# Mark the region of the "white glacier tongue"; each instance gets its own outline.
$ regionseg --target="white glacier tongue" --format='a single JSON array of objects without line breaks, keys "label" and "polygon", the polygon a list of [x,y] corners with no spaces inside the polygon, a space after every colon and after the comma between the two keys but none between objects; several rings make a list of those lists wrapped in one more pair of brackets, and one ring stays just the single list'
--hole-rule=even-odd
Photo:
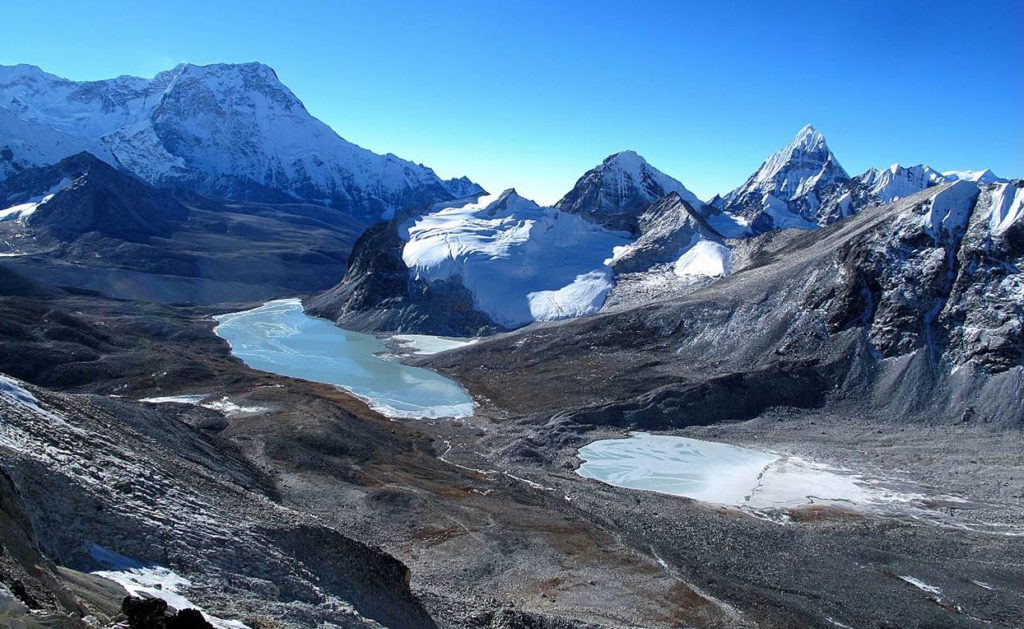
[{"label": "white glacier tongue", "polygon": [[606,295],[613,285],[612,271],[605,263],[615,247],[627,244],[627,236],[603,228],[578,216],[538,205],[509,190],[501,194],[482,197],[474,202],[442,208],[405,222],[398,231],[405,241],[401,257],[417,279],[428,282],[458,279],[471,294],[476,308],[504,327],[517,327],[538,320],[555,320],[591,314],[602,306]]},{"label": "white glacier tongue", "polygon": [[0,180],[14,168],[48,164],[86,149],[109,163],[121,165],[151,183],[187,185],[208,193],[237,198],[262,197],[310,201],[374,217],[482,191],[468,179],[443,181],[429,168],[389,155],[379,155],[344,140],[327,125],[310,115],[297,97],[280,82],[272,69],[259,63],[199,65],[182,64],[151,79],[127,77],[101,81],[78,82],[62,79],[30,66],[0,67],[0,148],[10,149],[8,159],[0,161]]}]

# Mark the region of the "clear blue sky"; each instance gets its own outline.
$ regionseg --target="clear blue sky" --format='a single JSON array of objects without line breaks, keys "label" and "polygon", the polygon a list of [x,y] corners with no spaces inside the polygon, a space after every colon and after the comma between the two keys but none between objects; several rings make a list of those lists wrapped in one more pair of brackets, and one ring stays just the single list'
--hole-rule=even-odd
[{"label": "clear blue sky", "polygon": [[306,1],[42,2],[4,0],[0,22],[0,63],[30,63],[71,79],[94,79],[126,74],[148,76],[179,63],[262,61],[272,66],[309,109],[349,140],[381,153],[388,151],[427,164],[446,177],[465,173],[494,191],[511,186],[542,202],[554,201],[587,169],[612,152],[631,148],[705,198],[739,185],[762,161],[809,121],[824,133],[841,163],[853,174],[872,166],[926,162],[940,169],[991,168],[1002,176],[1021,177],[1024,92],[1021,0],[961,2],[868,1],[804,2],[573,1]]}]

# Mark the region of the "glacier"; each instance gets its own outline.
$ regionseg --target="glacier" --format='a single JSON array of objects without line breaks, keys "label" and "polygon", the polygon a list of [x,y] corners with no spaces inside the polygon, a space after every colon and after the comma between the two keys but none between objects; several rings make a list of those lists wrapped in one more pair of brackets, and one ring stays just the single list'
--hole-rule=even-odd
[{"label": "glacier", "polygon": [[575,215],[550,207],[542,207],[510,190],[498,195],[483,196],[476,200],[437,209],[406,221],[398,231],[405,244],[401,256],[415,278],[428,282],[458,278],[472,294],[475,306],[504,327],[517,327],[535,321],[547,321],[581,316],[595,312],[602,306],[606,294],[613,286],[613,272],[606,263],[615,247],[624,246],[630,241],[626,234],[609,230]]}]

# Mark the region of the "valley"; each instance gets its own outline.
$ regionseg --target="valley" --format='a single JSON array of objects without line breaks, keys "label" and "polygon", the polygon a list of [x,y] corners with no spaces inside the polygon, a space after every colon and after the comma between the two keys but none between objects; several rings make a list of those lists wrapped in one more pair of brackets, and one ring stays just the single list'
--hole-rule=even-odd
[{"label": "valley", "polygon": [[1024,615],[1024,309],[1024,183],[981,171],[945,171],[921,165],[847,174],[818,131],[808,124],[735,190],[706,202],[633,151],[616,152],[585,172],[557,203],[543,206],[510,189],[490,194],[467,178],[441,179],[428,167],[352,145],[319,120],[263,64],[182,65],[153,77],[74,83],[29,66],[0,66],[0,367],[0,617],[30,627],[120,627],[129,621],[128,594],[202,612],[213,627],[341,627],[543,629],[643,627],[1015,627]]}]

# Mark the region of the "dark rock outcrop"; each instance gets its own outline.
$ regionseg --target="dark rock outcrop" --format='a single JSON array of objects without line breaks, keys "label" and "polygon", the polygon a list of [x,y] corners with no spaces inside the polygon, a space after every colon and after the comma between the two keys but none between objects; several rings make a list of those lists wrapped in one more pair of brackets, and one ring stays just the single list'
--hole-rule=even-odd
[{"label": "dark rock outcrop", "polygon": [[450,281],[430,283],[412,278],[402,256],[403,242],[398,234],[399,220],[379,223],[371,227],[356,241],[344,279],[334,287],[305,301],[304,305],[310,314],[332,320],[342,327],[362,331],[410,331],[451,336],[469,336],[492,333],[504,329],[475,308],[471,294],[461,283]]}]

